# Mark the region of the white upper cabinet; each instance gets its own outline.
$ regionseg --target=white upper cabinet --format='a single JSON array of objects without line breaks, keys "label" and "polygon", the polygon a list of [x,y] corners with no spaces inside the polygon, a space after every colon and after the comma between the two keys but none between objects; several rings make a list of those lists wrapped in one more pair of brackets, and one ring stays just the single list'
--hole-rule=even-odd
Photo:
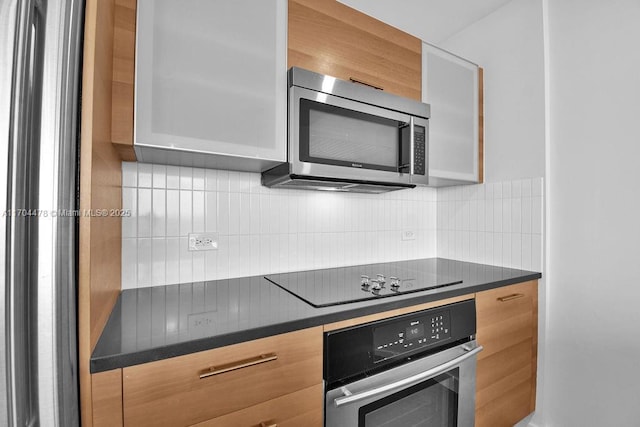
[{"label": "white upper cabinet", "polygon": [[287,95],[286,50],[287,0],[244,0],[222,1],[200,0],[138,0],[136,63],[135,137],[134,146],[138,160],[144,162],[251,171],[261,171],[286,160],[286,109]]},{"label": "white upper cabinet", "polygon": [[479,96],[479,69],[477,65],[427,43],[423,43],[422,56],[422,100],[431,105],[431,115],[429,123],[429,185],[440,186],[479,182],[480,125],[479,120],[480,107]]}]

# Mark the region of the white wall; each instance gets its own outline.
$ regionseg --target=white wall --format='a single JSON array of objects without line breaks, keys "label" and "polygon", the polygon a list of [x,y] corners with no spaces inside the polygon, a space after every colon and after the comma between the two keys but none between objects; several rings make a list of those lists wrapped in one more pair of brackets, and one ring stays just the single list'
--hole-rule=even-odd
[{"label": "white wall", "polygon": [[[378,195],[295,190],[271,189],[260,186],[260,174],[124,162],[123,167],[123,207],[132,213],[122,221],[122,285],[124,289],[303,270],[436,256],[436,190],[429,188],[408,189]],[[189,232],[218,232],[220,247],[216,251],[192,252],[187,250]],[[416,240],[402,240],[403,229],[415,231]]]},{"label": "white wall", "polygon": [[549,295],[545,391],[542,409],[534,421],[540,426],[640,426],[640,251],[638,247],[640,240],[640,119],[640,2],[636,0],[599,1],[595,0],[545,0],[548,7],[550,74],[550,145],[548,182],[549,212]]},{"label": "white wall", "polygon": [[544,176],[545,157],[544,144],[545,127],[544,114],[544,62],[542,9],[540,0],[515,0],[439,44],[443,48],[477,63],[484,68],[485,143],[485,182],[497,182]]}]

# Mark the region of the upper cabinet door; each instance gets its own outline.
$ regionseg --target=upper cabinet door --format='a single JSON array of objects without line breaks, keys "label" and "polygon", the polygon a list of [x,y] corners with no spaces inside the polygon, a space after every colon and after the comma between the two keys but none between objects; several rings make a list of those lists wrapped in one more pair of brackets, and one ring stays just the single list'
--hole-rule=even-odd
[{"label": "upper cabinet door", "polygon": [[287,0],[244,0],[222,1],[198,0],[138,0],[136,65],[135,150],[139,161],[215,168],[260,171],[286,160],[286,46]]},{"label": "upper cabinet door", "polygon": [[335,0],[289,0],[288,43],[288,65],[301,68],[374,87],[398,95],[419,100],[421,96],[421,40]]},{"label": "upper cabinet door", "polygon": [[423,43],[422,58],[423,81],[422,92],[422,100],[431,105],[431,111],[429,141],[429,185],[440,186],[480,182],[482,132],[480,119],[481,113],[481,85],[480,70],[477,65],[427,43]]}]

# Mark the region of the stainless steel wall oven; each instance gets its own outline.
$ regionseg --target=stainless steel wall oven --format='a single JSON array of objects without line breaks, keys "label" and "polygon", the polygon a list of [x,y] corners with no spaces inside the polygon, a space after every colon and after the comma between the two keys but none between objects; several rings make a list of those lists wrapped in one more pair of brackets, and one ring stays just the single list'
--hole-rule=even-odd
[{"label": "stainless steel wall oven", "polygon": [[457,303],[331,332],[325,333],[325,427],[395,427],[418,426],[443,427],[474,427],[476,356],[482,349],[475,341],[476,325],[475,300],[468,300]]}]

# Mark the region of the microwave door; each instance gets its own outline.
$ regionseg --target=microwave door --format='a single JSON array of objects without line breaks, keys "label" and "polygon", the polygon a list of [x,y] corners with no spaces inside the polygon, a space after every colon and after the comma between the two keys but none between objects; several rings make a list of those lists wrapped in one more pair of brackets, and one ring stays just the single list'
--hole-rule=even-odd
[{"label": "microwave door", "polygon": [[410,174],[404,172],[403,153],[406,149],[405,130],[410,124],[411,119],[409,115],[359,102],[299,87],[293,87],[290,91],[290,97],[289,122],[290,129],[289,160],[294,174],[312,176],[328,176],[342,179],[363,180],[411,184]]}]

